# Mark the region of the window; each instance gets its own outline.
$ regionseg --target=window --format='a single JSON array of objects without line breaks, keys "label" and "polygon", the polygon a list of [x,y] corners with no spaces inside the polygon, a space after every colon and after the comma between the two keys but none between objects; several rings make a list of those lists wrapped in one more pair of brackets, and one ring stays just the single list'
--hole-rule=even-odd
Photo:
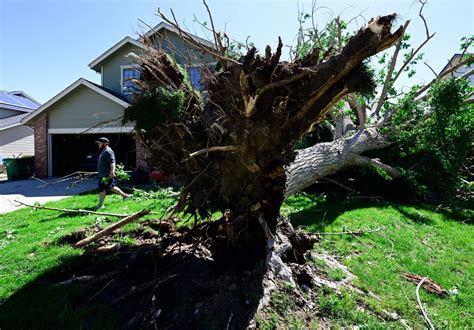
[{"label": "window", "polygon": [[137,84],[133,83],[133,79],[137,79],[136,80],[140,79],[140,71],[136,68],[132,66],[122,66],[121,69],[121,89],[123,94],[131,94],[140,90],[139,86]]},{"label": "window", "polygon": [[201,68],[199,67],[193,66],[195,67],[188,67],[188,72],[191,83],[194,88],[199,91],[202,91],[203,87],[201,80]]},{"label": "window", "polygon": [[203,91],[205,86],[204,85],[202,81],[202,76],[204,72],[204,70],[206,70],[211,73],[215,72],[216,63],[211,63],[204,65],[200,65],[188,66],[187,69],[188,74],[192,85],[195,89],[199,91]]}]

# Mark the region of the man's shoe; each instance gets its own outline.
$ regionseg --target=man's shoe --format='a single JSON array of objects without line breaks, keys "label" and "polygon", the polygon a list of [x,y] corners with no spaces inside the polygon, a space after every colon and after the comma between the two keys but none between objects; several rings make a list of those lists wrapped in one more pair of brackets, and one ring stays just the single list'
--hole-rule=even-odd
[{"label": "man's shoe", "polygon": [[129,200],[131,196],[127,194],[127,195],[123,197],[123,201]]},{"label": "man's shoe", "polygon": [[98,206],[94,209],[96,210],[100,210],[105,208],[105,207],[103,204],[102,206]]}]

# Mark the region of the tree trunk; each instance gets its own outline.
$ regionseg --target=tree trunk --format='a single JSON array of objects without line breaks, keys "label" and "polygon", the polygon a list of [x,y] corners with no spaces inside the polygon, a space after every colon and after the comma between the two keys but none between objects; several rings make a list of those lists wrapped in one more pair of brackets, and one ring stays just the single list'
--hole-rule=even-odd
[{"label": "tree trunk", "polygon": [[389,143],[385,141],[384,136],[375,128],[368,128],[354,133],[331,142],[323,143],[319,143],[306,149],[298,150],[294,162],[285,168],[287,177],[287,182],[285,194],[285,198],[290,196],[313,184],[318,180],[324,177],[338,172],[350,166],[361,165],[360,155],[366,151],[379,149],[387,147]]}]

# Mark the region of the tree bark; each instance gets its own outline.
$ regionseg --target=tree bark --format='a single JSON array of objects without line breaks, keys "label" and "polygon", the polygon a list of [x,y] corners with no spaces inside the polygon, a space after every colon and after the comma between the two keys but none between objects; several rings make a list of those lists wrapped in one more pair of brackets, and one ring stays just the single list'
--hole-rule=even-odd
[{"label": "tree bark", "polygon": [[287,177],[287,183],[285,193],[285,198],[290,196],[313,184],[318,180],[324,177],[338,172],[350,166],[369,165],[375,166],[375,164],[363,163],[360,155],[366,151],[386,148],[390,144],[385,140],[383,135],[375,128],[367,128],[354,133],[331,142],[323,143],[319,143],[306,149],[298,150],[294,162],[285,168]]}]

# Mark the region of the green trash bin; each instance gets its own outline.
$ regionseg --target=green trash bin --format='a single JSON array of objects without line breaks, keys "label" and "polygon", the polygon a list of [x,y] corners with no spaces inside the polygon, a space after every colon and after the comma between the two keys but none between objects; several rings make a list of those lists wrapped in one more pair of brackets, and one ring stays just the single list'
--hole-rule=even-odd
[{"label": "green trash bin", "polygon": [[34,172],[34,157],[26,157],[22,158],[6,158],[2,160],[5,166],[8,180],[13,180],[24,179],[28,178],[32,176]]}]

